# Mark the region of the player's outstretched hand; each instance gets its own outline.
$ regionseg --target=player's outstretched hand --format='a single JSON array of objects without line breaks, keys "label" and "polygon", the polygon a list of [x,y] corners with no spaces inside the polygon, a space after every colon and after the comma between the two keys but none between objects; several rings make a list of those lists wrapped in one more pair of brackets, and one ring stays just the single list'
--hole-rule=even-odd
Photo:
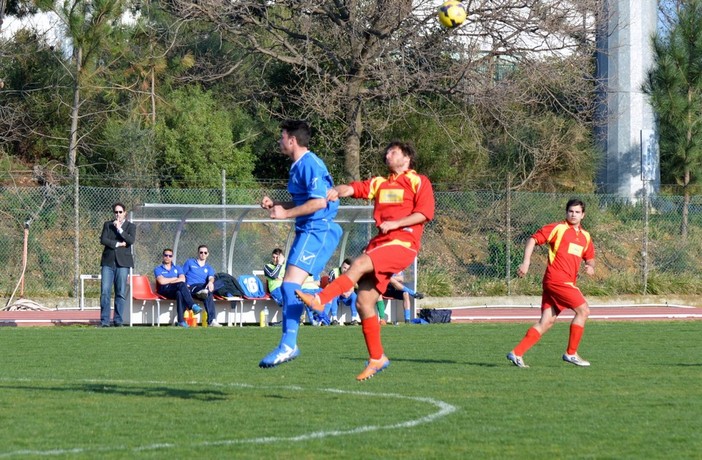
[{"label": "player's outstretched hand", "polygon": [[270,197],[266,196],[264,196],[261,201],[261,207],[265,209],[271,209],[274,205],[273,201]]}]

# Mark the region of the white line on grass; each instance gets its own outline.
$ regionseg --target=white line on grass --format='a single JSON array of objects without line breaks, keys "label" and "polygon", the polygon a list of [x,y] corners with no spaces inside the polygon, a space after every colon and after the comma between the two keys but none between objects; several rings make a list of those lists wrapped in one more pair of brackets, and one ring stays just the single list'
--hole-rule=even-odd
[{"label": "white line on grass", "polygon": [[[386,425],[366,425],[346,430],[333,430],[319,431],[292,436],[277,436],[200,442],[194,444],[189,442],[188,447],[199,446],[221,446],[243,444],[266,444],[282,442],[297,442],[383,430],[390,430],[411,427],[432,422],[456,411],[457,407],[440,400],[432,398],[407,396],[394,393],[375,393],[363,391],[356,391],[329,388],[316,390],[323,392],[375,398],[379,397],[411,400],[433,406],[439,409],[432,413],[418,418]],[[144,381],[128,380],[81,379],[74,381],[62,379],[54,379],[4,378],[0,377],[1,382],[31,382],[36,381],[66,383],[89,383],[147,385],[208,385],[212,386],[257,389],[277,389],[289,391],[306,391],[302,386],[266,386],[236,383],[223,383],[191,381],[187,382]],[[40,450],[20,450],[9,452],[0,452],[0,458],[6,458],[20,456],[51,456],[118,451],[122,450],[135,452],[175,448],[179,444],[171,443],[157,443],[142,446],[132,447],[119,446],[96,448],[79,448]]]}]

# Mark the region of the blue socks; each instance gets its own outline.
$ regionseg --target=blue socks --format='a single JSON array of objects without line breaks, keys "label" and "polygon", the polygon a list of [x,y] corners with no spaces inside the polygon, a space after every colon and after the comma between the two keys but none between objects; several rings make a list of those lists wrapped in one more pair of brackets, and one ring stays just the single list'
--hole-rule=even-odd
[{"label": "blue socks", "polygon": [[281,340],[281,344],[285,344],[292,348],[296,347],[297,341],[297,336],[300,325],[300,318],[303,312],[304,304],[295,296],[295,290],[300,290],[302,285],[290,282],[283,282],[281,289],[283,300],[284,310],[283,333]]}]

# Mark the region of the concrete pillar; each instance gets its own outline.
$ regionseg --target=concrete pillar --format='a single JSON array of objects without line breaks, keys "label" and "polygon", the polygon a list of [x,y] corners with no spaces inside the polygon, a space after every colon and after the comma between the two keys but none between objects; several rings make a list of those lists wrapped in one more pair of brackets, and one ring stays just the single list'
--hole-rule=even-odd
[{"label": "concrete pillar", "polygon": [[650,193],[657,189],[660,182],[658,146],[655,131],[655,121],[652,109],[642,89],[648,70],[653,66],[651,39],[657,28],[657,0],[605,0],[606,10],[598,34],[597,76],[602,86],[597,134],[604,153],[597,180],[602,192],[618,194],[635,200],[643,196],[644,185]]}]

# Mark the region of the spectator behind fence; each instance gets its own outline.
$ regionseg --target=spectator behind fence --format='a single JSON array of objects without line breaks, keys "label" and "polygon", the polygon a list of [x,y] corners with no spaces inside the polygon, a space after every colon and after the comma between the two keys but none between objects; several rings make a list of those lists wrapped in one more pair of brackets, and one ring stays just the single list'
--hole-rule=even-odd
[{"label": "spectator behind fence", "polygon": [[404,320],[406,324],[410,322],[411,297],[418,299],[424,298],[424,294],[420,292],[416,292],[410,288],[404,285],[404,272],[400,272],[394,275],[393,275],[387,288],[383,296],[387,298],[399,300],[403,300]]},{"label": "spectator behind fence", "polygon": [[186,282],[190,291],[193,296],[203,300],[208,319],[207,320],[208,325],[214,327],[221,327],[216,318],[216,311],[214,301],[214,282],[216,273],[213,267],[207,263],[209,251],[207,245],[200,245],[198,248],[198,257],[187,259],[183,266]]},{"label": "spectator behind fence", "polygon": [[186,308],[197,314],[202,310],[194,301],[190,291],[187,286],[183,268],[175,264],[173,260],[174,251],[170,248],[165,248],[162,253],[163,260],[161,265],[154,268],[154,275],[157,286],[157,293],[168,299],[175,299],[177,308],[177,320],[180,327],[189,327],[184,317],[184,313]]},{"label": "spectator behind fence", "polygon": [[118,202],[113,205],[114,220],[105,222],[101,233],[100,242],[104,247],[101,258],[101,292],[100,296],[101,318],[101,327],[107,327],[111,326],[110,317],[110,303],[113,286],[114,288],[114,314],[113,323],[115,327],[121,327],[123,323],[123,310],[125,302],[129,270],[134,264],[131,248],[136,238],[136,225],[126,220],[126,207]]},{"label": "spectator behind fence", "polygon": [[[356,306],[357,296],[354,285],[354,287],[326,304],[325,308],[325,312],[330,318],[331,324],[335,325],[339,324],[338,317],[338,307],[341,305],[345,305],[349,307],[351,311],[351,317],[350,324],[355,325],[360,324],[360,320]],[[340,267],[337,267],[329,271],[329,282],[331,282],[350,268],[351,264],[351,259],[345,258]]]},{"label": "spectator behind fence", "polygon": [[265,278],[266,278],[268,291],[271,297],[282,307],[283,301],[281,287],[285,272],[285,257],[282,249],[277,248],[272,251],[272,262],[265,265],[263,270]]}]

